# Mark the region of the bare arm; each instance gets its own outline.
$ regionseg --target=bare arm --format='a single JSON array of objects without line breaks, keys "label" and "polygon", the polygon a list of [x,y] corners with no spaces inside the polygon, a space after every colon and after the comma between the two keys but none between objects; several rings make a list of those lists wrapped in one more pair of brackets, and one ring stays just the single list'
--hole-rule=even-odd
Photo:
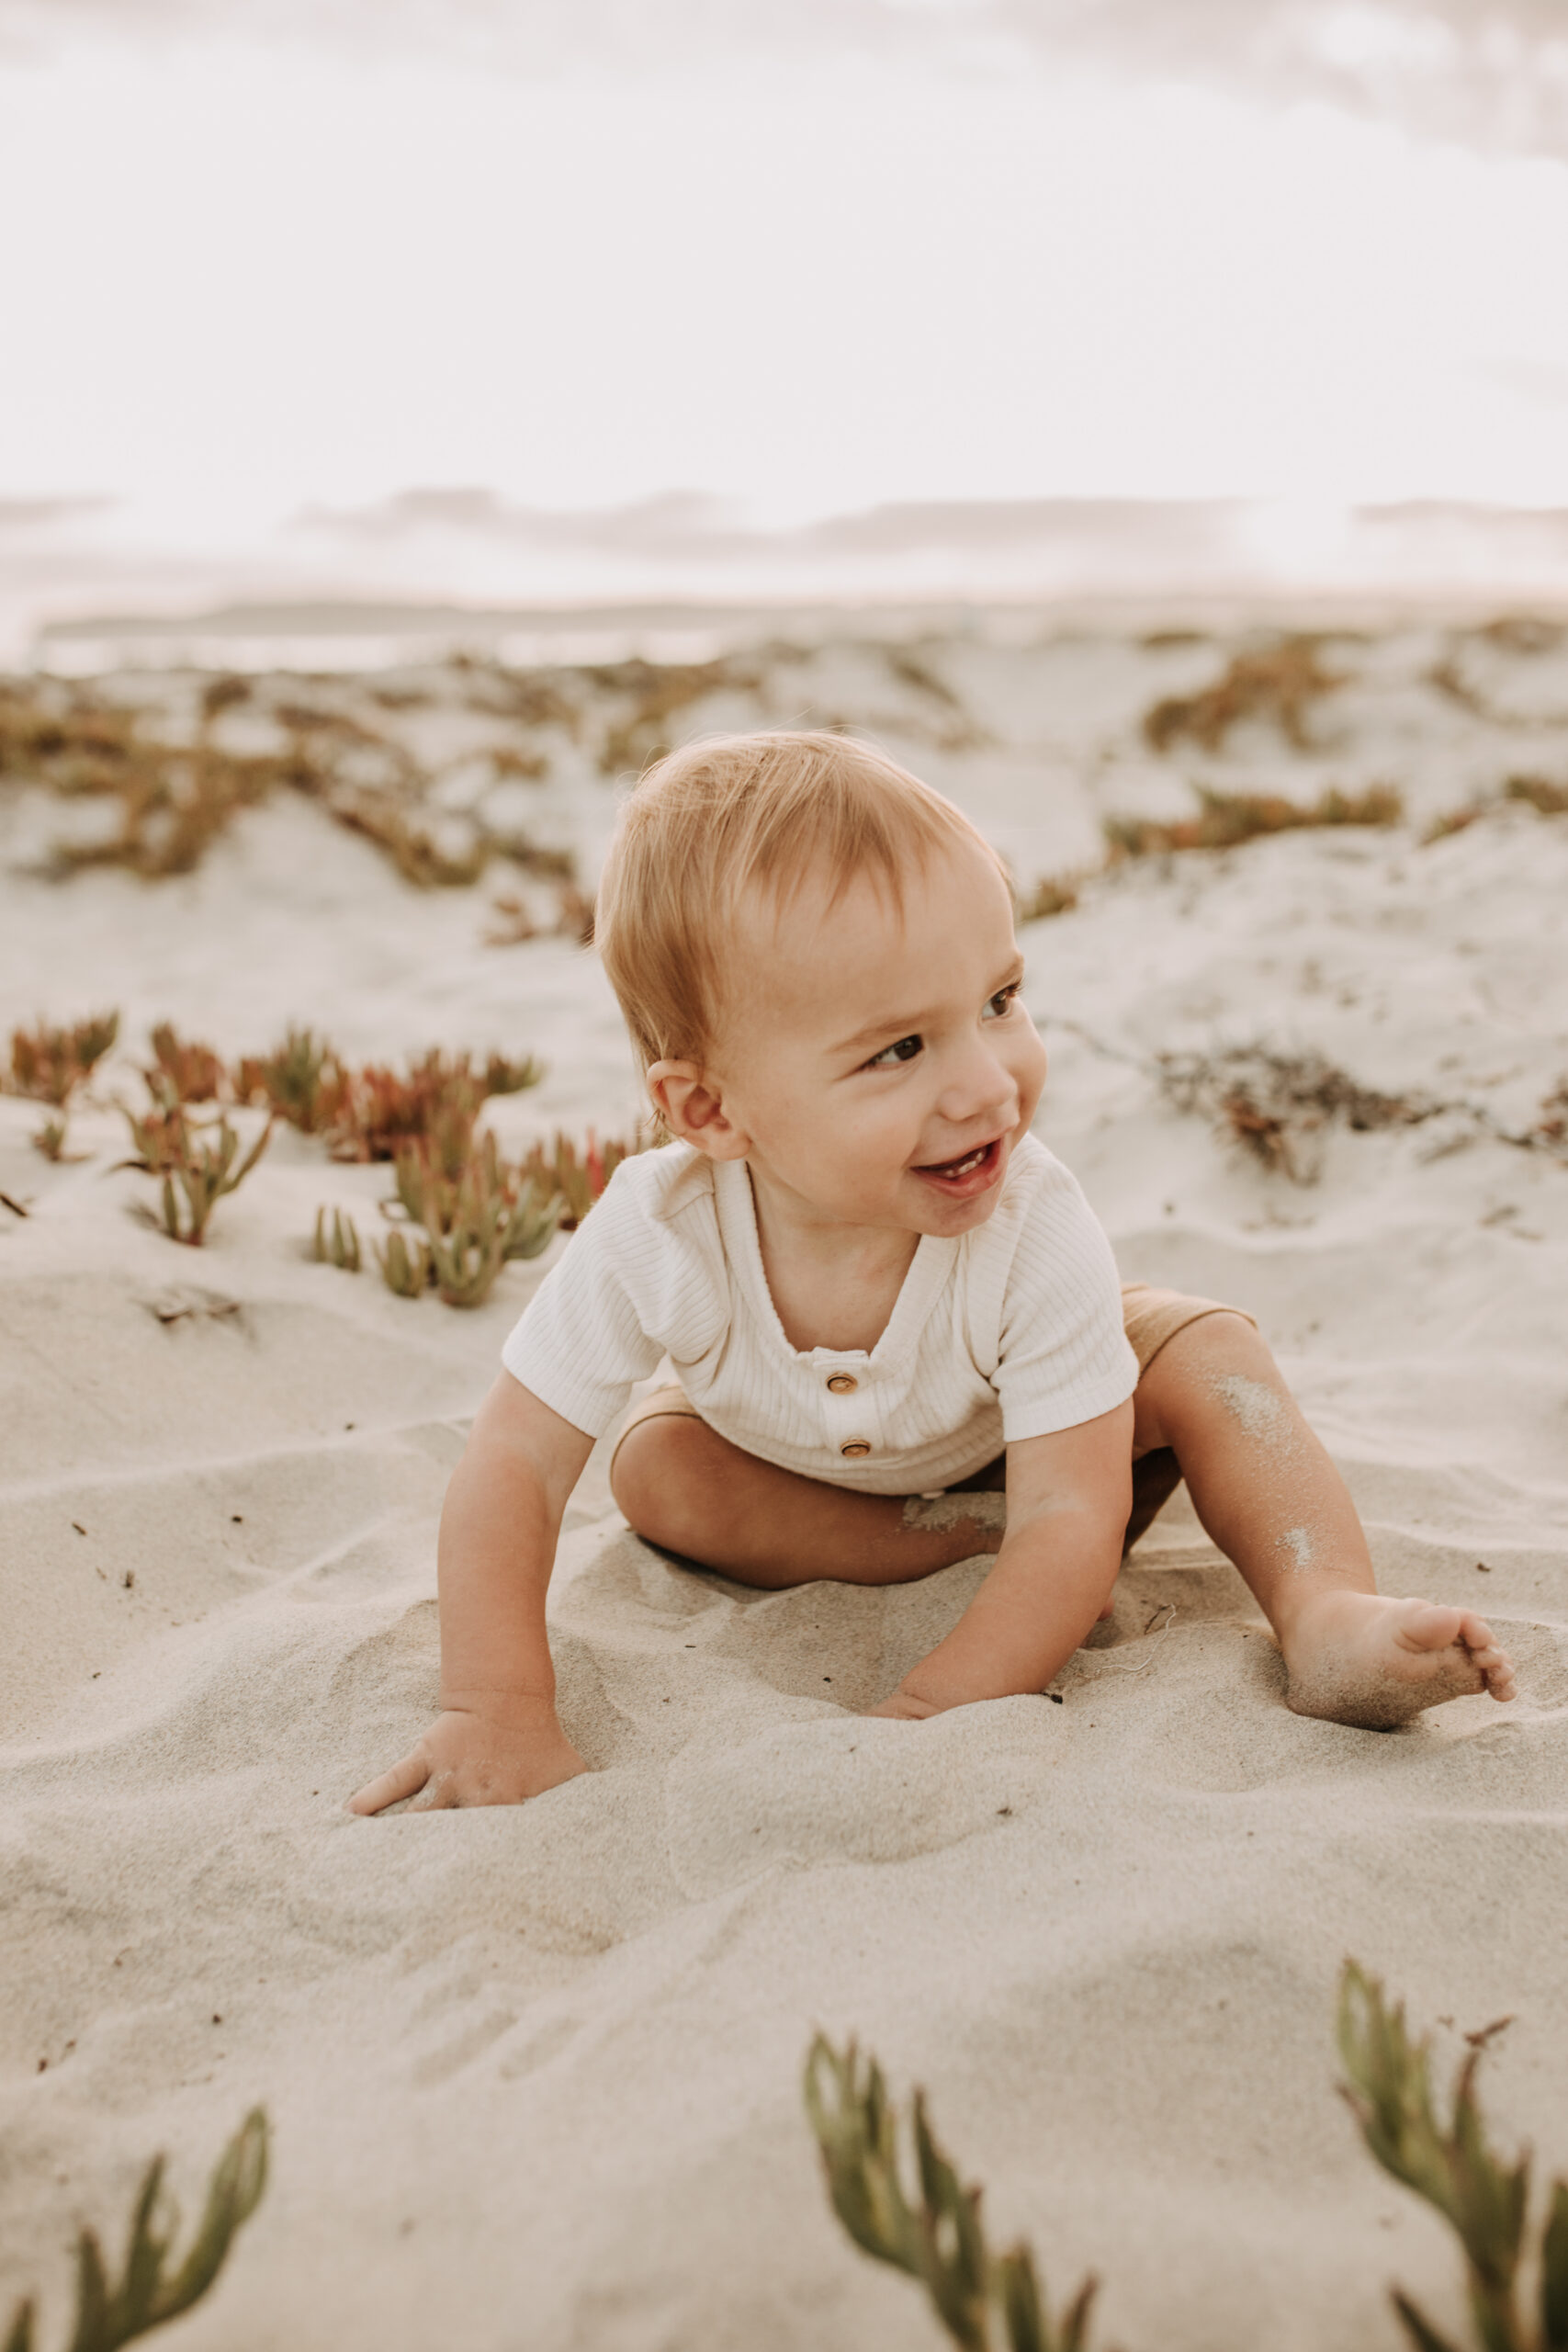
[{"label": "bare arm", "polygon": [[562,1515],[593,1442],[503,1371],[482,1405],[445,1498],[438,1549],[443,1713],[409,1756],[355,1794],[350,1810],[369,1815],[423,1790],[421,1808],[520,1802],[588,1769],[562,1732],[555,1711],[555,1677],[546,1632],[545,1603]]},{"label": "bare arm", "polygon": [[1042,1691],[1089,1633],[1116,1580],[1131,1502],[1133,1407],[1130,1401],[1090,1423],[1008,1448],[1008,1528],[996,1565],[953,1631],[907,1675],[898,1690],[872,1713],[915,1718],[987,1698]]}]

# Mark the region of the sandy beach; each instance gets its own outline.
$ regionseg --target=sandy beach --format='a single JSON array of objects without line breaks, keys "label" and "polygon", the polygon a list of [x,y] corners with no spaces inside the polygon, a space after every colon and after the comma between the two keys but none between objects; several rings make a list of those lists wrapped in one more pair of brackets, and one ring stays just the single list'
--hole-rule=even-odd
[{"label": "sandy beach", "polygon": [[[261,792],[178,874],[59,859],[110,839],[120,804],[0,775],[0,1031],[118,1008],[121,1039],[70,1114],[68,1159],[34,1150],[40,1103],[0,1095],[0,1801],[6,1945],[0,2305],[40,2290],[45,2344],[63,2340],[77,2224],[119,2233],[136,2177],[158,2147],[188,2214],[219,2146],[257,2100],[275,2126],[272,2185],[212,2296],[181,2327],[190,2352],[912,2352],[944,2341],[913,2288],[858,2256],[829,2213],[798,2084],[813,2029],[861,2038],[902,2091],[918,2081],[1001,2238],[1031,2237],[1055,2293],[1101,2274],[1100,2342],[1150,2352],[1394,2352],[1392,2279],[1459,2327],[1459,2265],[1437,2222],[1373,2168],[1334,2088],[1333,1986],[1350,1952],[1438,2028],[1443,2077],[1470,2031],[1510,2013],[1483,2079],[1500,2139],[1568,2164],[1568,1152],[1544,1111],[1568,1071],[1568,631],[1489,615],[1390,616],[1317,639],[1303,697],[1203,703],[1276,629],[1060,624],[1023,610],[1001,622],[881,642],[844,617],[797,640],[694,650],[682,667],[439,664],[336,676],[130,673],[90,685],[163,740],[259,762],[310,749],[310,787]],[[1052,1056],[1039,1131],[1085,1183],[1125,1276],[1231,1298],[1255,1314],[1364,1514],[1382,1589],[1483,1608],[1520,1666],[1517,1702],[1463,1700],[1389,1736],[1292,1716],[1269,1629],[1179,1495],[1122,1572],[1113,1617],[1045,1698],[1006,1700],[911,1726],[862,1714],[959,1615],[986,1563],[886,1592],[817,1584],[773,1596],[684,1571],[627,1533],[596,1452],[570,1509],[550,1607],[565,1727],[596,1770],[524,1809],[357,1821],[344,1800],[417,1736],[436,1691],[434,1539],[445,1484],[512,1323],[568,1236],[466,1313],[311,1259],[318,1206],[377,1231],[389,1178],[283,1125],[197,1250],[151,1228],[116,1097],[136,1102],[155,1021],[239,1057],[309,1022],[351,1057],[397,1061],[432,1046],[541,1057],[544,1080],[486,1111],[503,1153],[551,1136],[629,1133],[639,1102],[614,1001],[563,892],[591,890],[619,791],[655,744],[721,728],[832,722],[868,732],[972,811],[1031,891],[1049,878],[1071,905],[1025,926],[1026,997]],[[1275,831],[1230,849],[1163,848],[1144,828],[1192,822],[1199,786],[1224,796],[1399,796],[1392,821]],[[352,811],[375,806],[475,879],[421,889]],[[1224,1109],[1241,1084],[1279,1126],[1261,1149]],[[1385,1107],[1364,1118],[1320,1082],[1328,1069]],[[1108,820],[1134,851],[1103,865]]]}]

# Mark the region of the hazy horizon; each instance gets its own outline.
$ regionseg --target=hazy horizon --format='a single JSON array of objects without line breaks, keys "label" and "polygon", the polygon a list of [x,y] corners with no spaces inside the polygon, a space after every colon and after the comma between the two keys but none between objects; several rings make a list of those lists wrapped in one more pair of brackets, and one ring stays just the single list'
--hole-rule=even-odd
[{"label": "hazy horizon", "polygon": [[[1494,510],[1568,508],[1568,306],[1540,297],[1568,276],[1568,25],[1547,0],[584,0],[573,10],[512,0],[0,0],[0,181],[15,335],[0,392],[0,630],[10,660],[48,620],[110,607],[181,610],[231,596],[400,594],[459,598],[757,593],[778,579],[881,587],[855,518],[941,509],[942,551],[905,548],[916,588],[1051,586],[1076,558],[1033,526],[980,562],[953,518],[1083,501],[1141,510],[1153,537],[1128,562],[1164,577],[1167,510],[1234,509],[1192,552],[1198,574],[1310,580],[1407,564],[1358,514],[1412,502]],[[1468,578],[1494,541],[1504,592],[1520,563],[1521,533],[1464,526],[1446,557]],[[1568,580],[1537,532],[1524,571]],[[1091,583],[1106,563],[1077,532]]]}]

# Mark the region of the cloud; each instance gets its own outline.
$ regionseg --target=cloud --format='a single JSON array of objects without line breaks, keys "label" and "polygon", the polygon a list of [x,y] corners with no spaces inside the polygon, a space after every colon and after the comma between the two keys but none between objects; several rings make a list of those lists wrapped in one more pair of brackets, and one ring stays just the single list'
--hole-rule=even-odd
[{"label": "cloud", "polygon": [[48,531],[53,526],[90,514],[102,514],[118,502],[99,495],[70,495],[66,496],[0,497],[0,539]]},{"label": "cloud", "polygon": [[1093,555],[1095,561],[1164,560],[1211,552],[1229,539],[1248,502],[1218,500],[1157,502],[1089,498],[892,503],[777,530],[746,524],[729,502],[685,491],[617,507],[580,511],[545,510],[510,503],[489,488],[413,488],[366,507],[340,510],[315,508],[298,518],[295,528],[346,548],[386,549],[477,540],[519,552],[610,558],[660,565],[733,565],[761,561],[783,570],[928,558],[966,561]]},{"label": "cloud", "polygon": [[1106,63],[1142,78],[1197,80],[1276,102],[1316,98],[1398,124],[1420,135],[1524,153],[1568,154],[1568,23],[1560,0],[994,0],[987,14],[1040,54]]},{"label": "cloud", "polygon": [[220,35],[358,53],[434,52],[536,77],[568,71],[606,80],[743,58],[821,60],[849,52],[1001,70],[1027,60],[1044,72],[1081,65],[1134,82],[1179,80],[1229,90],[1271,104],[1314,97],[1427,135],[1495,150],[1568,155],[1568,28],[1562,0],[0,0],[0,54],[43,56],[70,36],[167,39]]}]

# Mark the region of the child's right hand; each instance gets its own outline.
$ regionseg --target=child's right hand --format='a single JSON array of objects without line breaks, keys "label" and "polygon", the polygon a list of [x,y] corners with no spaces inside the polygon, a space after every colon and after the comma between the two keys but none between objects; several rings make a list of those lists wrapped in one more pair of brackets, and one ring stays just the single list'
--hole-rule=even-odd
[{"label": "child's right hand", "polygon": [[418,1793],[414,1811],[523,1803],[591,1769],[562,1732],[552,1704],[502,1701],[500,1704],[454,1707],[442,1713],[410,1754],[389,1770],[365,1786],[349,1801],[349,1811],[371,1815]]}]

